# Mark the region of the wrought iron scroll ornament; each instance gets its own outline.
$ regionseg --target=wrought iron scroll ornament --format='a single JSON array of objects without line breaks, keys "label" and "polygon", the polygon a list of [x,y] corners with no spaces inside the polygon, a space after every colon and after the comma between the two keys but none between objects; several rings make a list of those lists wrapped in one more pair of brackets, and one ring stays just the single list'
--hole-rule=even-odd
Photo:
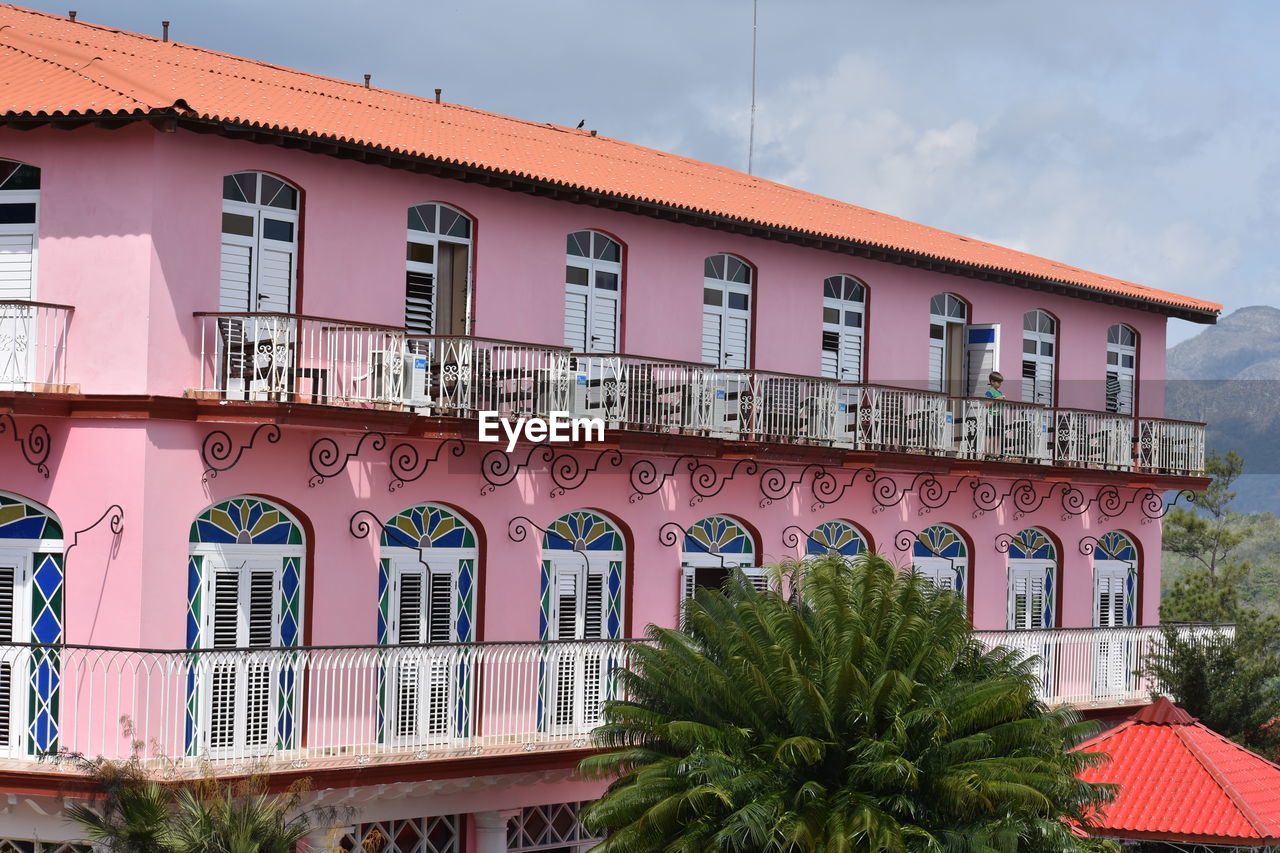
[{"label": "wrought iron scroll ornament", "polygon": [[335,440],[325,437],[318,439],[312,444],[309,455],[309,463],[314,475],[308,480],[308,485],[313,488],[341,473],[347,466],[349,462],[363,451],[366,441],[376,451],[382,450],[386,443],[386,436],[379,432],[370,431],[361,437],[352,451],[343,453]]},{"label": "wrought iron scroll ornament", "polygon": [[392,448],[389,454],[389,461],[392,478],[387,491],[394,492],[409,483],[420,479],[431,465],[437,461],[447,446],[452,456],[456,458],[463,456],[466,451],[466,444],[459,438],[451,438],[439,443],[434,454],[424,459],[414,445],[408,442],[399,443]]},{"label": "wrought iron scroll ornament", "polygon": [[910,550],[913,546],[917,538],[917,534],[907,529],[899,530],[895,535],[895,546],[897,550],[904,553]]},{"label": "wrought iron scroll ornament", "polygon": [[997,552],[1007,554],[1010,550],[1014,538],[1013,534],[1006,532],[1001,532],[996,535],[994,539],[994,546]]},{"label": "wrought iron scroll ornament", "polygon": [[1085,556],[1089,556],[1093,555],[1100,541],[1097,537],[1091,536],[1086,536],[1079,540],[1078,547],[1079,552]]},{"label": "wrought iron scroll ornament", "polygon": [[38,423],[32,426],[25,438],[21,436],[16,421],[10,413],[0,414],[0,434],[8,432],[18,446],[26,462],[34,467],[47,480],[50,474],[47,462],[51,449],[50,433],[45,425]]},{"label": "wrought iron scroll ornament", "polygon": [[557,453],[550,444],[535,444],[530,447],[523,460],[519,462],[513,462],[513,456],[500,449],[492,449],[482,458],[480,470],[485,483],[480,490],[481,496],[485,496],[514,481],[521,470],[529,467],[535,455],[540,457],[544,463],[551,463]]},{"label": "wrought iron scroll ornament", "polygon": [[1196,493],[1191,490],[1179,490],[1172,499],[1166,503],[1163,497],[1163,493],[1147,487],[1142,493],[1140,500],[1140,506],[1145,517],[1141,523],[1148,524],[1163,518],[1180,500],[1184,499],[1190,503],[1194,503],[1196,499]]},{"label": "wrought iron scroll ornament", "polygon": [[723,474],[707,462],[699,462],[695,460],[690,463],[690,485],[694,493],[688,505],[693,506],[708,498],[716,497],[724,488],[727,483],[743,471],[749,476],[755,474],[758,469],[758,463],[753,459],[744,459],[736,461],[728,473]]},{"label": "wrought iron scroll ornament", "polygon": [[[531,519],[525,516],[515,516],[508,522],[508,538],[513,542],[522,542],[526,540],[531,529],[547,534],[559,536],[557,532],[544,528]],[[580,549],[575,541],[575,547],[570,550],[578,554],[589,564],[589,558],[585,550]]]},{"label": "wrought iron scroll ornament", "polygon": [[[361,539],[369,536],[372,532],[381,530],[383,526],[383,521],[370,511],[365,509],[359,509],[351,517],[349,523],[349,531],[354,538]],[[365,517],[373,520],[371,524]]]},{"label": "wrought iron scroll ornament", "polygon": [[695,457],[683,455],[676,458],[668,470],[660,470],[654,462],[647,458],[638,459],[632,465],[629,472],[629,481],[633,491],[629,498],[629,503],[637,503],[645,497],[657,493],[683,462],[691,467],[695,465]]},{"label": "wrought iron scroll ornament", "polygon": [[[685,529],[679,524],[670,520],[659,527],[659,542],[666,546],[675,546],[683,540],[692,541],[701,552],[718,559],[721,568],[730,568],[731,564],[727,562],[724,556],[713,552],[695,539],[691,540],[687,537]],[[734,562],[733,566],[741,565]]]},{"label": "wrought iron scroll ornament", "polygon": [[815,501],[810,508],[810,512],[815,512],[841,499],[846,491],[860,478],[871,483],[875,478],[874,470],[869,467],[862,467],[853,470],[846,482],[842,482],[833,471],[823,468],[816,474],[811,484],[811,488]]},{"label": "wrought iron scroll ornament", "polygon": [[584,467],[575,453],[567,452],[556,454],[550,462],[550,474],[555,485],[550,492],[550,497],[555,498],[584,485],[589,476],[600,468],[601,464],[607,459],[607,464],[615,468],[621,467],[623,459],[621,452],[615,449],[610,448],[599,452],[591,464]]},{"label": "wrought iron scroll ornament", "polygon": [[807,543],[813,536],[813,531],[805,531],[797,525],[788,525],[783,529],[782,540],[785,548],[796,548],[801,547],[801,543]]},{"label": "wrought iron scroll ornament", "polygon": [[73,533],[71,542],[67,545],[64,551],[64,560],[68,557],[73,548],[78,545],[80,536],[88,533],[107,521],[113,536],[119,536],[123,531],[124,508],[118,504],[112,504],[93,523],[84,528],[78,530]]},{"label": "wrought iron scroll ornament", "polygon": [[795,489],[812,472],[818,477],[826,472],[825,466],[811,463],[802,468],[798,476],[793,481],[781,468],[773,467],[765,470],[761,475],[759,481],[759,488],[762,496],[759,502],[761,508],[769,506],[775,501],[784,499],[790,495]]},{"label": "wrought iron scroll ornament", "polygon": [[202,482],[206,482],[217,477],[220,472],[229,470],[237,464],[245,452],[253,448],[260,435],[264,435],[267,442],[273,444],[279,442],[281,435],[279,427],[272,423],[264,423],[255,428],[246,444],[236,447],[228,433],[222,430],[215,430],[206,435],[201,445],[201,457],[204,467]]}]

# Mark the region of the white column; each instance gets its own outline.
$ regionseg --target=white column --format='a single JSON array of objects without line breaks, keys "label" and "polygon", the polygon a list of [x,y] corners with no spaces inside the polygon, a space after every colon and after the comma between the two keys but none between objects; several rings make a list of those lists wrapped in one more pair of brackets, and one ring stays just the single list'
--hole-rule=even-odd
[{"label": "white column", "polygon": [[478,812],[473,815],[476,839],[475,853],[507,853],[507,826],[509,818],[517,814],[514,809],[504,811],[494,811]]}]

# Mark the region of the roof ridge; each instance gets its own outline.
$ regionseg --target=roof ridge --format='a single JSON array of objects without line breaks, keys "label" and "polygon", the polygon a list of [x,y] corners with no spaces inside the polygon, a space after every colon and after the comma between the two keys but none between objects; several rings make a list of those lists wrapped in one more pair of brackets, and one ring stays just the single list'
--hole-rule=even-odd
[{"label": "roof ridge", "polygon": [[[1187,729],[1195,729],[1213,732],[1201,724],[1197,723],[1188,725],[1173,725],[1167,726],[1201,766],[1211,777],[1250,825],[1261,840],[1273,843],[1279,839],[1272,833],[1271,828],[1249,804],[1233,784],[1216,766],[1199,745],[1191,737]],[[1233,746],[1252,755],[1254,754],[1231,741]]]}]

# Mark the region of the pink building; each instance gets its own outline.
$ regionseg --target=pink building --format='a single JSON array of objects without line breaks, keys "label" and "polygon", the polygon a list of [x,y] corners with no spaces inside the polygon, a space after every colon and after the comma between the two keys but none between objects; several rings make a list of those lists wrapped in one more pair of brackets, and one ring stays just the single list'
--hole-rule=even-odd
[{"label": "pink building", "polygon": [[[628,644],[651,623],[671,625],[691,589],[788,557],[876,549],[963,595],[984,638],[1042,654],[1045,698],[1098,709],[1142,702],[1147,693],[1134,671],[1156,636],[1164,491],[1203,487],[1203,427],[1161,419],[1166,318],[1213,322],[1219,305],[1131,284],[584,131],[525,122],[5,6],[0,10],[0,362],[0,786],[11,795],[0,815],[0,836],[23,850],[57,850],[76,833],[61,817],[69,773],[38,758],[56,750],[141,759],[174,773],[267,771],[280,785],[308,776],[321,799],[355,805],[357,816],[314,846],[352,850],[376,829],[392,838],[385,852],[588,850],[575,809],[602,789],[573,775]],[[516,418],[564,413],[605,422],[603,441],[480,443],[481,412]],[[1005,402],[983,399],[990,370],[1005,374]]]}]

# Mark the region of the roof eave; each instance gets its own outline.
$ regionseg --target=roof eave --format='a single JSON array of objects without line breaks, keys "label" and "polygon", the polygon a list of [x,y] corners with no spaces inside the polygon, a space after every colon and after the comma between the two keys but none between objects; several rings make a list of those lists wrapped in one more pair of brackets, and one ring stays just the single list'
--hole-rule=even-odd
[{"label": "roof eave", "polygon": [[142,111],[98,113],[64,113],[60,111],[0,115],[0,124],[26,129],[46,124],[67,129],[92,123],[111,130],[136,121],[147,121],[163,130],[180,128],[269,144],[286,144],[343,159],[357,159],[368,163],[437,174],[442,177],[486,184],[518,192],[524,192],[784,242],[789,242],[881,261],[1127,307],[1203,324],[1215,324],[1219,312],[1127,296],[1066,281],[1000,268],[978,265],[866,241],[845,239],[670,205],[653,200],[618,195],[447,160],[406,153],[374,145],[267,126],[251,125],[195,115],[180,100],[175,107]]}]

